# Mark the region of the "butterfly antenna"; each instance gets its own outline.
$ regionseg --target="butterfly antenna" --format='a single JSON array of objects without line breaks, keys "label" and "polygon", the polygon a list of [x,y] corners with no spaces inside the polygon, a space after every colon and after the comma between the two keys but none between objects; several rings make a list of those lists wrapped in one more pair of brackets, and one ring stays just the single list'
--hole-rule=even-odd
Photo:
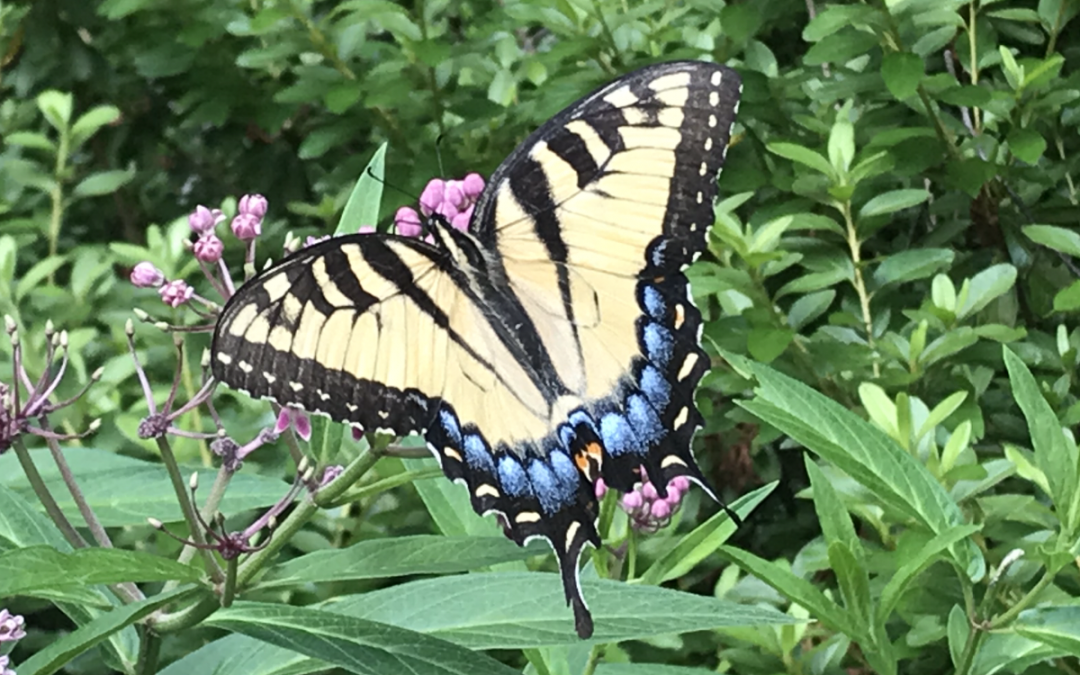
[{"label": "butterfly antenna", "polygon": [[403,195],[413,202],[418,202],[420,197],[388,181],[384,178],[376,175],[372,170],[370,166],[367,169],[368,176],[385,186]]},{"label": "butterfly antenna", "polygon": [[443,177],[447,175],[442,162],[440,146],[446,134],[444,133],[440,133],[435,142],[435,150],[437,161],[439,168],[439,175]]}]

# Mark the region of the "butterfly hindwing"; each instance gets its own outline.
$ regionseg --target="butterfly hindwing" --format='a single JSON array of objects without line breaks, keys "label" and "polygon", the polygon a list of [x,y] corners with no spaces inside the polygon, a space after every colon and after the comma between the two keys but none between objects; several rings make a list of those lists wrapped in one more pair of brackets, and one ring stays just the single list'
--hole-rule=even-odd
[{"label": "butterfly hindwing", "polygon": [[465,484],[477,513],[499,513],[508,535],[519,543],[541,536],[554,548],[579,636],[590,637],[594,626],[578,582],[578,559],[586,542],[598,547],[596,481],[627,491],[648,477],[662,495],[670,478],[686,476],[707,487],[690,450],[691,439],[703,421],[694,403],[694,390],[710,363],[700,346],[701,314],[693,305],[683,270],[703,249],[740,88],[737,74],[721,65],[675,61],[648,67],[622,78],[571,105],[528,137],[492,175],[474,210],[468,234],[435,217],[431,223],[434,243],[380,234],[339,237],[302,250],[251,280],[225,305],[215,333],[212,362],[215,377],[236,388],[367,428],[422,433],[449,478]]}]

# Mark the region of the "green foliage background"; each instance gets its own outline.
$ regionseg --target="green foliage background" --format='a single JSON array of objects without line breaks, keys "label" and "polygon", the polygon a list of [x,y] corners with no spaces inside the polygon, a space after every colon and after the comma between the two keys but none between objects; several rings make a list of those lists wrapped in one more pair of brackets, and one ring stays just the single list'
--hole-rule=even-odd
[{"label": "green foliage background", "polygon": [[[0,3],[0,309],[20,324],[32,373],[43,365],[45,320],[69,331],[73,370],[59,394],[72,394],[101,366],[103,381],[53,422],[69,432],[105,420],[89,447],[70,447],[70,459],[119,548],[174,557],[178,547],[142,524],[146,516],[181,521],[163,472],[128,484],[118,478],[156,470],[158,450],[135,434],[146,408],[122,330],[134,306],[175,323],[185,317],[125,280],[134,263],[150,259],[170,277],[199,281],[198,267],[184,248],[187,213],[200,203],[234,212],[237,195],[259,191],[271,200],[261,256],[277,256],[284,234],[319,235],[333,231],[356,180],[380,145],[389,143],[381,223],[435,175],[488,174],[530,130],[587,91],[647,62],[685,58],[725,61],[744,77],[743,101],[726,165],[710,251],[690,272],[715,368],[697,394],[708,423],[695,440],[702,466],[729,499],[779,480],[741,503],[748,515],[738,531],[695,493],[668,530],[640,539],[616,518],[609,537],[632,561],[594,560],[601,573],[728,600],[750,612],[694,622],[687,596],[618,596],[625,587],[595,586],[638,617],[590,648],[573,640],[568,612],[555,601],[490,613],[514,593],[464,585],[489,574],[439,578],[424,590],[385,579],[489,567],[519,574],[525,564],[489,539],[477,555],[436,555],[437,540],[421,539],[408,552],[440,563],[363,575],[330,565],[326,578],[264,584],[198,626],[170,634],[162,644],[163,672],[296,673],[332,668],[364,673],[376,655],[356,650],[357,636],[379,635],[430,657],[416,672],[481,672],[466,649],[487,650],[510,668],[543,674],[938,672],[1078,672],[1080,472],[1072,431],[1080,421],[1077,392],[1080,224],[1076,178],[1080,165],[1080,4],[1075,0],[894,0],[825,4],[801,0],[694,1],[536,0],[430,2],[263,0],[38,0]],[[289,541],[282,560],[428,534],[463,537],[496,534],[493,523],[472,519],[463,498],[417,460],[384,459],[363,481],[350,505],[323,511]],[[90,621],[106,596],[97,582],[184,579],[163,562],[132,577],[100,578],[60,592],[39,579],[3,602],[26,615],[33,631],[12,655],[18,666],[61,635]],[[280,443],[253,455],[221,508],[240,528],[281,495],[292,468]],[[10,453],[0,460],[0,556],[64,550],[62,539],[27,537],[33,497]],[[114,611],[103,648],[85,640],[67,673],[136,672],[138,634],[129,626],[176,596],[154,595],[147,607]],[[138,353],[163,401],[177,362],[170,337],[139,325]],[[231,435],[248,438],[274,418],[264,406],[224,393],[217,400]],[[311,454],[322,463],[344,463],[364,448],[318,427]],[[181,364],[181,397],[197,390],[202,336],[194,336]],[[201,441],[177,439],[180,462],[210,468],[213,456]],[[336,596],[359,607],[343,625],[310,607]],[[518,621],[536,636],[532,615],[564,631],[540,640],[499,632]],[[469,587],[453,612],[427,608]],[[487,628],[472,633],[454,622],[472,615]],[[211,429],[205,414],[185,417],[187,428]],[[243,246],[230,240],[226,258],[240,260]],[[398,626],[379,634],[372,621]]]}]

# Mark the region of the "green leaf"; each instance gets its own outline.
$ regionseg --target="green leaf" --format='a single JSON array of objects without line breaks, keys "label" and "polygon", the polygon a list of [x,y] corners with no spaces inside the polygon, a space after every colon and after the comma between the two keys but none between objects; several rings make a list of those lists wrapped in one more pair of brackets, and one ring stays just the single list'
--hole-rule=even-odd
[{"label": "green leaf", "polygon": [[385,141],[375,152],[368,164],[357,181],[344,208],[335,233],[335,236],[357,232],[362,225],[373,226],[378,223],[383,190],[385,170],[385,157],[387,146]]},{"label": "green leaf", "polygon": [[71,94],[54,90],[48,90],[39,94],[36,101],[39,109],[51,126],[58,130],[65,130],[72,114],[73,103]]},{"label": "green leaf", "polygon": [[1061,606],[1059,607],[1042,607],[1023,611],[1011,627],[1021,635],[1066,652],[1075,657],[1080,656],[1080,606]]},{"label": "green leaf", "polygon": [[943,555],[951,546],[982,530],[980,525],[969,525],[965,524],[949,528],[940,533],[924,544],[922,548],[905,562],[891,577],[881,593],[877,613],[877,622],[882,625],[888,620],[904,592],[915,578]]},{"label": "green leaf", "polygon": [[748,350],[755,359],[767,363],[771,362],[781,355],[791,343],[794,337],[794,331],[767,327],[765,328],[755,328],[750,331],[747,344]]},{"label": "green leaf", "polygon": [[835,177],[835,171],[827,159],[819,153],[798,144],[781,142],[774,142],[767,145],[767,150],[772,153],[814,169],[830,177]]},{"label": "green leaf", "polygon": [[971,278],[970,283],[970,289],[965,302],[957,313],[958,317],[962,318],[973,315],[984,308],[992,301],[1011,289],[1015,283],[1017,275],[1017,270],[1012,264],[1002,263],[990,267]]},{"label": "green leaf", "polygon": [[393,626],[319,609],[255,602],[239,602],[227,609],[220,610],[205,621],[205,625],[226,629],[333,664],[350,672],[365,675],[383,675],[387,673],[422,673],[434,675],[515,675],[519,672],[484,654],[471,651],[440,639]]},{"label": "green leaf", "polygon": [[1023,162],[1030,164],[1036,164],[1047,148],[1046,140],[1036,131],[1030,128],[1015,129],[1008,134],[1007,139],[1010,152]]},{"label": "green leaf", "polygon": [[958,459],[963,450],[967,448],[970,442],[972,430],[971,420],[963,420],[956,428],[950,436],[942,451],[940,463],[940,472],[946,474],[955,466]]},{"label": "green leaf", "polygon": [[1003,345],[1002,351],[1005,364],[1008,371],[1014,398],[1021,409],[1027,422],[1032,441],[1037,466],[1047,478],[1051,490],[1050,494],[1068,532],[1072,532],[1076,524],[1073,502],[1076,490],[1078,453],[1075,444],[1065,436],[1061,424],[1040,391],[1038,384],[1027,367],[1011,349]]},{"label": "green leaf", "polygon": [[832,304],[836,296],[836,290],[829,289],[804,295],[795,301],[788,312],[787,321],[794,331],[798,331],[822,315]]},{"label": "green leaf", "polygon": [[831,568],[836,575],[839,588],[850,617],[860,625],[872,630],[873,608],[870,594],[868,570],[845,543],[838,541],[828,544],[828,558]]},{"label": "green leaf", "polygon": [[[502,532],[495,519],[482,517],[473,511],[467,490],[439,476],[433,479],[415,481],[414,485],[436,525],[443,534],[449,536],[476,536],[493,537],[500,536]],[[401,461],[408,471],[416,472],[439,468],[438,462],[433,456],[420,459],[405,459]],[[412,440],[411,436],[407,444],[404,440],[401,445],[415,445],[423,447],[422,439]]]},{"label": "green leaf", "polygon": [[[884,432],[835,402],[804,384],[761,364],[754,363],[723,350],[720,355],[740,369],[752,373],[758,382],[755,399],[748,401],[738,401],[739,405],[830,462],[870,489],[883,506],[913,518],[937,534],[964,522],[963,514],[936,479],[926,468]],[[979,569],[972,548],[963,547],[954,550],[957,560],[973,579],[981,578],[984,571]]]},{"label": "green leaf", "polygon": [[1024,78],[1024,74],[1023,69],[1019,66],[1010,50],[1002,44],[999,49],[1003,70],[1009,85],[1014,91],[1019,90]]},{"label": "green leaf", "polygon": [[310,658],[289,649],[279,647],[239,634],[233,634],[215,640],[184,656],[158,672],[158,675],[191,675],[195,674],[232,675],[305,675],[309,673],[328,671],[333,667],[324,661]]},{"label": "green leaf", "polygon": [[76,658],[118,631],[143,619],[159,609],[196,593],[199,589],[187,588],[180,588],[172,591],[160,594],[135,603],[119,606],[55,640],[18,665],[19,675],[51,675]]},{"label": "green leaf", "polygon": [[874,272],[874,278],[877,283],[882,286],[893,283],[900,283],[925,278],[951,266],[955,256],[955,251],[948,249],[913,249],[888,256],[878,265]]},{"label": "green leaf", "polygon": [[30,148],[46,150],[55,153],[57,150],[56,144],[45,135],[37,132],[21,131],[17,131],[6,135],[3,140],[8,145],[20,146]]},{"label": "green leaf", "polygon": [[879,385],[871,382],[864,382],[859,385],[858,392],[861,402],[871,420],[892,437],[898,439],[897,414],[897,406]]},{"label": "green leaf", "polygon": [[948,646],[954,667],[959,668],[962,654],[971,630],[970,622],[961,605],[957,604],[952,607],[948,616],[947,627]]},{"label": "green leaf", "polygon": [[918,358],[918,362],[925,367],[934,364],[971,346],[978,342],[978,336],[974,330],[966,325],[948,331],[927,345]]},{"label": "green leaf", "polygon": [[896,99],[903,100],[915,95],[916,91],[924,76],[925,68],[923,59],[913,53],[899,52],[892,52],[885,55],[882,62],[881,73],[886,86]]},{"label": "green leaf", "polygon": [[1060,291],[1054,296],[1053,305],[1055,311],[1062,312],[1074,311],[1080,308],[1080,281],[1074,281],[1068,286]]},{"label": "green leaf", "polygon": [[864,551],[856,533],[851,517],[841,498],[825,475],[809,455],[804,455],[804,461],[812,487],[814,505],[826,544],[840,543],[845,545],[849,551],[861,561],[864,557]]},{"label": "green leaf", "polygon": [[311,427],[310,450],[319,465],[323,466],[334,463],[335,459],[339,457],[344,436],[347,425],[333,421],[320,415],[310,417]]},{"label": "green leaf", "polygon": [[43,258],[21,276],[15,288],[15,297],[17,301],[22,299],[29,293],[40,285],[46,278],[68,262],[67,257],[62,254]]},{"label": "green leaf", "polygon": [[936,98],[941,101],[950,105],[970,107],[983,107],[991,101],[992,97],[990,90],[980,86],[974,85],[958,86],[936,93]]},{"label": "green leaf", "polygon": [[789,215],[774,219],[754,231],[750,247],[750,252],[768,252],[774,250],[784,232],[793,224],[794,217]]},{"label": "green leaf", "polygon": [[968,396],[968,392],[964,391],[957,391],[947,397],[934,407],[918,430],[915,436],[916,440],[920,439],[940,424],[961,406]]},{"label": "green leaf", "polygon": [[807,609],[814,618],[830,629],[840,632],[859,641],[867,634],[862,625],[826,596],[812,583],[795,575],[786,568],[737,548],[723,546],[718,549],[721,555],[770,586],[787,598]]},{"label": "green leaf", "polygon": [[955,313],[957,297],[955,287],[951,280],[944,274],[937,274],[932,281],[931,294],[932,301],[936,307],[951,313]]},{"label": "green leaf", "polygon": [[595,675],[716,675],[716,671],[701,668],[682,666],[664,665],[656,663],[600,663],[595,670]]},{"label": "green leaf", "polygon": [[861,207],[859,214],[860,218],[889,214],[894,212],[921,204],[929,198],[929,192],[924,189],[904,189],[887,192],[874,197]]},{"label": "green leaf", "polygon": [[64,553],[48,546],[32,546],[0,554],[0,597],[34,593],[39,590],[125,582],[176,581],[193,582],[201,579],[201,572],[196,568],[144,552],[107,548],[93,548]]},{"label": "green leaf", "polygon": [[[147,462],[111,452],[81,447],[65,447],[65,457],[90,506],[106,527],[143,526],[149,516],[165,522],[176,522],[183,519],[171,482],[163,465],[155,462]],[[220,506],[221,512],[232,513],[270,505],[276,502],[287,488],[286,484],[278,480],[242,471],[234,476]],[[73,520],[81,520],[78,509],[66,489],[58,470],[52,462],[39,462],[38,468],[50,490],[66,515]],[[5,453],[0,459],[0,484],[28,496],[34,494],[19,467],[14,453]],[[200,467],[197,471],[202,485],[212,484],[218,472]],[[180,467],[186,476],[196,469]]]},{"label": "green leaf", "polygon": [[98,196],[115,192],[118,188],[127,183],[134,177],[134,171],[120,170],[114,170],[95,173],[88,176],[75,186],[73,194],[78,197]]},{"label": "green leaf", "polygon": [[504,537],[456,537],[429,535],[418,535],[363,541],[343,549],[317,551],[304,555],[271,569],[259,583],[262,587],[391,577],[420,574],[447,574],[468,571],[503,562],[520,560],[549,553],[551,548],[538,541],[524,548]]},{"label": "green leaf", "polygon": [[[674,546],[667,548],[661,557],[654,562],[639,579],[640,583],[647,585],[657,585],[685,575],[712,553],[734,533],[736,528],[725,510],[721,510],[680,539]],[[775,488],[777,484],[775,481],[741,497],[729,507],[745,520],[752,512]]]},{"label": "green leaf", "polygon": [[99,105],[80,116],[72,126],[71,132],[72,144],[77,147],[87,140],[103,126],[111,124],[120,119],[121,112],[117,107],[110,105]]},{"label": "green leaf", "polygon": [[1071,256],[1080,257],[1080,233],[1070,229],[1049,225],[1029,225],[1022,228],[1023,233],[1030,239],[1036,243]]},{"label": "green leaf", "polygon": [[836,173],[841,175],[846,174],[854,158],[855,153],[854,126],[849,118],[850,104],[844,106],[837,112],[836,119],[831,129],[828,141],[828,150],[829,160]]},{"label": "green leaf", "polygon": [[[502,572],[431,578],[342,599],[334,607],[334,611],[435,635],[472,649],[518,649],[580,643],[574,630],[572,612],[567,608],[560,575],[530,572],[500,573]],[[653,586],[633,585],[615,581],[583,579],[581,585],[596,624],[592,642],[603,643],[734,626],[800,624],[799,620],[771,609],[737,604],[717,599]]]}]

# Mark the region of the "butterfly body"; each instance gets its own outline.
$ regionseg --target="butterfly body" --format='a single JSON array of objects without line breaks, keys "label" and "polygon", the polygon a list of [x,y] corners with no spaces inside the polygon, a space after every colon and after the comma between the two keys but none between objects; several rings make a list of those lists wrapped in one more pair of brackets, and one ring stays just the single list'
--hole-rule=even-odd
[{"label": "butterfly body", "polygon": [[462,233],[437,216],[429,224],[434,243],[391,235],[368,234],[334,238],[302,250],[251,280],[223,308],[213,343],[213,375],[235,388],[370,429],[423,434],[447,476],[466,485],[477,513],[499,513],[515,542],[543,536],[555,549],[580,636],[592,635],[592,621],[578,586],[577,561],[586,542],[597,546],[595,481],[625,492],[648,477],[662,495],[670,479],[684,475],[708,489],[689,448],[702,419],[693,402],[694,389],[710,365],[700,345],[701,315],[692,303],[683,270],[704,249],[720,169],[737,105],[739,82],[732,70],[706,63],[676,62],[648,67],[614,82],[566,109],[527,138],[494,173],[475,207],[469,231]]}]

